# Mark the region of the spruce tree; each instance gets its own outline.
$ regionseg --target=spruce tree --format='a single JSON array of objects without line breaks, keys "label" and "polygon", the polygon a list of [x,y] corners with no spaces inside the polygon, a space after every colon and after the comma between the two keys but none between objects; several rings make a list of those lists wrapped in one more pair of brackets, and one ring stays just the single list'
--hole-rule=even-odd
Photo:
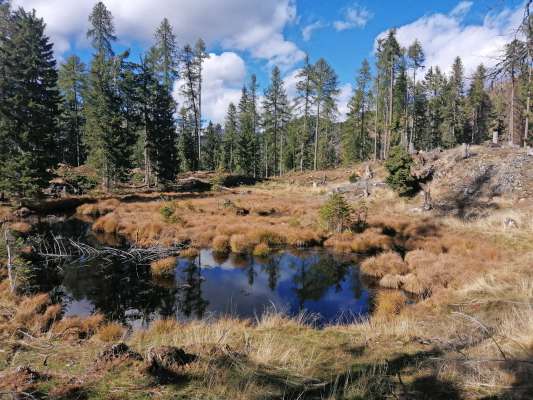
[{"label": "spruce tree", "polygon": [[238,107],[238,134],[236,142],[235,160],[236,170],[238,173],[251,176],[253,174],[254,154],[254,138],[253,127],[254,129],[253,113],[251,109],[250,98],[247,87],[243,87],[240,101]]},{"label": "spruce tree", "polygon": [[[279,160],[283,158],[283,145],[285,140],[286,126],[290,116],[287,97],[283,82],[279,68],[276,65],[272,70],[270,85],[265,91],[263,103],[263,124],[264,132],[263,153],[265,157],[264,163],[265,171],[265,177],[268,177],[271,170],[275,175],[277,170],[281,175],[281,170]],[[268,158],[271,153],[272,158]]]},{"label": "spruce tree", "polygon": [[369,149],[368,125],[367,116],[369,110],[371,93],[370,88],[371,80],[370,65],[366,59],[362,62],[356,81],[356,88],[354,94],[350,100],[348,116],[343,128],[344,128],[342,146],[343,153],[342,154],[344,162],[349,163],[358,160],[363,160],[367,157]]},{"label": "spruce tree", "polygon": [[194,121],[188,110],[184,107],[182,107],[179,112],[178,125],[179,129],[178,146],[178,158],[180,167],[180,171],[191,171],[194,169],[196,153],[195,150]]},{"label": "spruce tree", "polygon": [[302,117],[300,126],[299,139],[300,145],[299,156],[300,170],[303,171],[304,167],[304,161],[306,157],[306,148],[311,139],[310,128],[311,125],[309,119],[311,111],[312,100],[314,93],[312,84],[313,74],[313,67],[310,63],[308,54],[305,58],[304,67],[299,72],[297,76],[299,80],[296,87],[297,89],[296,106],[301,109]]},{"label": "spruce tree", "polygon": [[85,150],[83,144],[82,135],[84,127],[83,106],[83,94],[86,89],[86,67],[78,56],[73,55],[68,57],[65,63],[60,66],[58,77],[58,84],[63,100],[61,104],[60,135],[60,148],[63,162],[72,165],[80,166],[85,160]]},{"label": "spruce tree", "polygon": [[56,62],[53,55],[53,46],[44,32],[45,26],[44,21],[36,16],[35,11],[27,12],[21,8],[8,17],[7,21],[2,22],[2,29],[8,33],[1,40],[0,68],[3,76],[0,88],[2,93],[0,99],[0,191],[19,196],[29,196],[34,195],[47,185],[50,177],[49,169],[53,167],[57,159],[57,144],[60,95],[57,89],[57,79]]},{"label": "spruce tree", "polygon": [[424,69],[425,55],[423,49],[419,41],[415,40],[412,45],[408,49],[407,53],[408,61],[408,65],[412,70],[411,94],[410,121],[410,128],[408,144],[408,148],[410,149],[416,135],[416,124],[415,120],[416,116],[415,111],[415,106],[417,94],[416,75],[419,69]]},{"label": "spruce tree", "polygon": [[[127,171],[131,157],[133,139],[132,135],[133,127],[128,124],[130,118],[125,118],[123,107],[129,99],[125,98],[125,86],[120,87],[124,80],[123,70],[126,54],[115,56],[110,43],[116,39],[114,35],[114,27],[111,14],[100,1],[94,7],[89,19],[91,26],[87,34],[96,52],[92,60],[90,73],[88,79],[88,89],[86,94],[84,111],[86,120],[85,129],[85,143],[88,149],[88,159],[98,172],[102,182],[102,188],[107,191],[115,181],[122,179]],[[128,107],[128,113],[133,111]]]},{"label": "spruce tree", "polygon": [[488,124],[488,118],[490,114],[491,102],[485,87],[487,77],[485,68],[482,64],[479,65],[474,74],[468,96],[469,115],[470,125],[470,143],[477,144],[486,139]]},{"label": "spruce tree", "polygon": [[236,153],[238,133],[238,119],[237,110],[234,104],[230,102],[225,121],[223,143],[222,161],[221,164],[223,168],[231,173],[235,171],[236,163]]},{"label": "spruce tree", "polygon": [[213,171],[217,169],[219,165],[220,150],[221,142],[221,127],[217,124],[216,126],[210,121],[205,131],[205,139],[203,145],[203,153],[202,151],[203,158],[202,162],[204,167],[209,171]]}]

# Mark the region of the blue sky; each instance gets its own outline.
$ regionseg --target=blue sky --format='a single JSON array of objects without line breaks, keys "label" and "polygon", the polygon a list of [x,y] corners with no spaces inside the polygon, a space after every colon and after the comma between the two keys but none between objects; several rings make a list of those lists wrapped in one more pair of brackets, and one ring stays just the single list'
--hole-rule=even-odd
[{"label": "blue sky", "polygon": [[[372,61],[373,48],[377,37],[393,27],[397,28],[400,45],[407,46],[416,38],[420,39],[426,51],[428,66],[437,64],[447,71],[455,56],[462,56],[467,72],[471,71],[481,62],[490,66],[505,42],[511,38],[522,15],[523,0],[480,0],[476,1],[428,0],[377,1],[320,0],[103,0],[114,16],[119,41],[117,48],[132,48],[132,58],[137,58],[140,51],[150,45],[153,31],[163,17],[168,17],[175,30],[180,46],[201,36],[207,41],[211,58],[206,62],[204,92],[204,118],[222,122],[229,101],[237,102],[242,85],[247,81],[251,73],[257,73],[262,89],[266,86],[272,65],[279,65],[283,72],[289,95],[294,95],[296,73],[306,52],[313,61],[323,56],[338,73],[342,89],[338,101],[340,116],[346,111],[346,104],[350,96],[356,72],[365,57]],[[95,0],[12,0],[14,5],[35,8],[48,24],[47,31],[55,43],[57,57],[61,60],[73,52],[88,60],[91,52],[86,39],[87,17]]]}]

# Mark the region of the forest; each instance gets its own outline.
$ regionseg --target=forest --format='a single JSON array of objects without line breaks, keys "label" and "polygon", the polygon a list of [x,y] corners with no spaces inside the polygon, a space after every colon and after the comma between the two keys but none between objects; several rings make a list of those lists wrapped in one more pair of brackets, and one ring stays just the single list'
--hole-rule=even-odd
[{"label": "forest", "polygon": [[[394,29],[377,41],[374,67],[366,59],[357,71],[347,116],[339,115],[337,108],[338,78],[332,67],[322,57],[313,63],[308,56],[298,73],[297,98],[288,99],[280,69],[273,66],[268,87],[260,88],[253,74],[244,87],[238,104],[229,104],[223,126],[202,118],[202,65],[209,55],[201,38],[193,45],[180,46],[168,20],[164,18],[154,34],[154,45],[134,60],[128,50],[116,55],[112,45],[117,41],[112,13],[99,1],[89,17],[90,29],[86,32],[94,51],[88,66],[73,54],[59,65],[54,57],[53,45],[45,33],[46,23],[33,10],[12,10],[7,2],[1,7],[0,70],[2,74],[0,108],[0,187],[4,195],[21,197],[34,195],[47,186],[54,168],[60,163],[77,166],[87,163],[96,170],[103,189],[108,191],[116,184],[132,178],[132,170],[149,187],[172,182],[179,172],[203,170],[221,170],[259,178],[279,175],[292,170],[313,170],[336,167],[358,161],[387,159],[392,147],[399,145],[410,151],[452,148],[461,143],[478,144],[490,139],[496,131],[500,140],[519,146],[530,144],[531,82],[531,19],[525,18],[513,41],[506,45],[496,66],[488,69],[481,64],[470,77],[466,75],[461,59],[457,57],[450,72],[425,64],[424,50],[418,40],[406,49],[399,46]],[[176,85],[184,101],[178,105],[172,94]]]}]

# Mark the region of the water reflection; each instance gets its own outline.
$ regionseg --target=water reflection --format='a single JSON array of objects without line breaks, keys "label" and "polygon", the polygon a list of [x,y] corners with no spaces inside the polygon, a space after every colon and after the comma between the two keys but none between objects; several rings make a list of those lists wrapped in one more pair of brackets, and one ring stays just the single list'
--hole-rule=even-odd
[{"label": "water reflection", "polygon": [[181,320],[223,315],[231,315],[246,318],[256,318],[271,308],[293,315],[303,311],[315,314],[322,323],[359,317],[369,312],[369,292],[361,283],[358,267],[352,262],[341,260],[325,252],[311,250],[294,254],[285,252],[266,258],[235,256],[224,257],[204,250],[196,259],[178,259],[174,279],[163,280],[152,277],[149,266],[126,263],[122,260],[94,260],[89,263],[80,263],[43,268],[36,275],[36,281],[41,290],[49,291],[56,300],[63,303],[66,315],[86,315],[96,312],[103,313],[107,318],[136,326],[143,326],[158,317],[175,317]]}]

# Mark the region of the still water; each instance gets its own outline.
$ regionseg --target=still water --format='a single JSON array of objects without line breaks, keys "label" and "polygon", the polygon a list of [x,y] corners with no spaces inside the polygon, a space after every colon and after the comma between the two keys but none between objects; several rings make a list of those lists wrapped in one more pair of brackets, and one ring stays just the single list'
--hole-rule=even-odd
[{"label": "still water", "polygon": [[[41,268],[35,277],[40,289],[49,291],[55,301],[61,302],[66,315],[86,316],[96,312],[104,314],[107,318],[125,323],[133,327],[145,326],[152,320],[163,317],[170,317],[182,320],[230,315],[245,318],[260,318],[263,313],[274,310],[290,315],[306,313],[319,324],[334,322],[349,322],[362,317],[369,312],[370,293],[361,282],[358,268],[353,261],[341,259],[321,250],[287,251],[275,254],[267,258],[229,256],[222,257],[203,249],[196,259],[177,259],[174,277],[166,279],[152,278],[149,266],[129,263],[118,259],[94,259],[88,262],[64,263],[60,266]],[[74,224],[74,228],[62,229],[63,235],[69,232],[71,236],[82,237],[87,231]]]}]

